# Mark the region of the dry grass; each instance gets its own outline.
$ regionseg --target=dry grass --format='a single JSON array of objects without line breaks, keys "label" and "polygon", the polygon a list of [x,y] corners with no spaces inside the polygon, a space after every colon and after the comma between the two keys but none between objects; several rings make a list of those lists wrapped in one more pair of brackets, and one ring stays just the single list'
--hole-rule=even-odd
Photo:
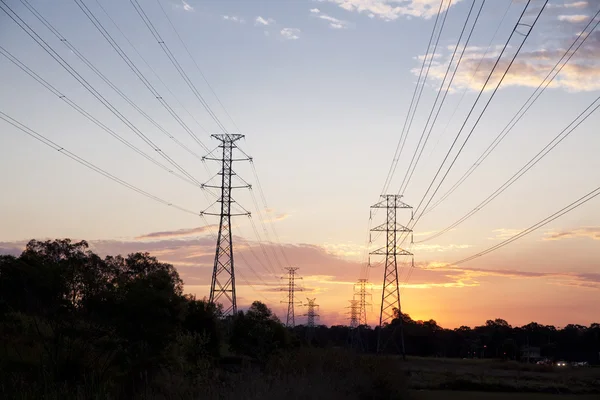
[{"label": "dry grass", "polygon": [[410,374],[409,387],[413,389],[431,389],[465,391],[508,392],[547,393],[560,394],[600,394],[600,369],[592,368],[554,368],[550,367],[488,360],[455,360],[416,358],[410,358],[405,367]]}]

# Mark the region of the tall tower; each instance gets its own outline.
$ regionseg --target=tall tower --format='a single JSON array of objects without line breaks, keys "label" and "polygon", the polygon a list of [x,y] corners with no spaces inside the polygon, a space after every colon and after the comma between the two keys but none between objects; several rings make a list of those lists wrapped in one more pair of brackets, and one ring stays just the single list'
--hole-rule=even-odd
[{"label": "tall tower", "polygon": [[359,300],[354,299],[349,301],[351,306],[347,307],[350,309],[349,316],[350,314],[350,328],[353,329],[357,328],[359,325],[360,305]]},{"label": "tall tower", "polygon": [[307,312],[304,316],[308,317],[307,318],[307,327],[310,329],[314,329],[315,325],[315,321],[319,316],[319,314],[317,314],[317,310],[319,306],[319,305],[315,303],[316,298],[311,299],[307,298],[308,303],[306,305],[308,308]]},{"label": "tall tower", "polygon": [[[380,327],[392,321],[395,315],[395,310],[398,310],[401,341],[401,351],[404,358],[405,351],[401,312],[401,308],[397,262],[397,256],[412,256],[412,253],[398,247],[398,233],[411,233],[412,230],[402,225],[397,223],[397,209],[412,209],[412,207],[406,204],[401,201],[402,195],[381,195],[382,200],[370,208],[382,208],[387,210],[385,223],[374,228],[370,231],[386,233],[386,246],[378,249],[370,253],[372,255],[381,255],[385,256],[385,264],[379,324]],[[381,350],[380,338],[381,330],[378,338],[377,351]]]},{"label": "tall tower", "polygon": [[319,305],[315,303],[316,298],[307,298],[308,303],[306,305],[308,309],[306,314],[303,315],[307,317],[307,330],[306,332],[309,343],[312,339],[314,334],[315,324],[315,320],[320,316],[317,312]]},{"label": "tall tower", "polygon": [[359,279],[357,283],[354,286],[355,298],[358,298],[358,325],[367,325],[367,317],[366,310],[367,306],[371,306],[371,303],[367,303],[367,297],[371,297],[369,290],[371,286],[367,279]]},{"label": "tall tower", "polygon": [[245,136],[240,134],[214,134],[210,136],[220,141],[221,158],[203,157],[203,160],[219,161],[222,167],[218,175],[222,178],[219,186],[207,184],[202,185],[203,188],[213,188],[220,189],[221,194],[217,201],[220,205],[220,213],[203,212],[202,215],[215,215],[220,217],[219,229],[217,238],[214,265],[212,277],[209,301],[213,303],[221,303],[223,307],[223,315],[237,314],[237,310],[233,243],[231,227],[231,217],[243,215],[248,217],[249,213],[232,213],[232,190],[239,188],[248,188],[250,185],[232,186],[232,177],[236,175],[232,168],[235,161],[248,161],[250,158],[233,158],[233,150],[238,147],[234,144]]},{"label": "tall tower", "polygon": [[295,283],[296,279],[303,279],[297,276],[296,271],[299,269],[296,267],[287,267],[284,269],[288,271],[288,276],[281,279],[287,279],[288,283],[287,288],[281,290],[287,290],[288,294],[288,298],[286,301],[282,301],[282,303],[288,303],[288,308],[286,322],[287,327],[295,327],[295,291],[301,291],[301,288],[297,288]]}]

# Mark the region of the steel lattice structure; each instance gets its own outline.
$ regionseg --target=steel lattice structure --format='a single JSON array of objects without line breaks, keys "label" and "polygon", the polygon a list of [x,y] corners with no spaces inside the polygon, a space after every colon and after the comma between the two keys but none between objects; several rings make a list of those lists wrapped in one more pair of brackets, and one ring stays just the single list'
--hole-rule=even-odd
[{"label": "steel lattice structure", "polygon": [[221,158],[202,157],[203,159],[221,162],[221,171],[217,174],[221,176],[221,186],[205,184],[201,186],[205,188],[220,188],[221,194],[217,201],[220,205],[220,214],[203,212],[202,215],[216,215],[220,217],[219,229],[217,237],[215,257],[211,285],[209,301],[213,303],[220,302],[223,306],[223,315],[229,315],[237,313],[235,278],[234,253],[231,226],[231,217],[244,215],[248,217],[249,213],[232,213],[232,190],[239,188],[248,188],[248,185],[238,186],[232,186],[232,178],[235,174],[232,167],[234,161],[249,161],[249,158],[233,159],[233,150],[237,147],[235,143],[245,136],[240,134],[215,134],[210,135],[222,143],[217,147],[223,150]]},{"label": "steel lattice structure", "polygon": [[[382,200],[370,208],[386,208],[386,222],[372,229],[373,232],[386,232],[386,246],[378,249],[370,253],[372,255],[380,255],[385,256],[385,264],[382,293],[379,326],[390,323],[396,315],[401,316],[401,306],[398,275],[397,256],[412,256],[412,253],[398,247],[398,233],[411,233],[412,230],[402,225],[397,223],[397,209],[412,209],[412,207],[401,201],[402,195],[381,195]],[[401,331],[402,349],[402,353],[405,354],[402,326],[402,317],[399,322]],[[380,349],[379,340],[378,342],[378,352]]]},{"label": "steel lattice structure", "polygon": [[297,288],[295,283],[296,279],[303,279],[297,276],[296,271],[300,268],[294,267],[287,267],[284,269],[288,271],[288,276],[281,279],[287,279],[288,283],[287,288],[281,290],[286,290],[288,293],[288,297],[287,301],[282,301],[282,303],[288,303],[288,308],[286,322],[287,327],[295,327],[295,292],[303,290],[301,288]]},{"label": "steel lattice structure", "polygon": [[311,299],[307,298],[308,304],[307,302],[306,307],[308,307],[308,310],[306,314],[303,315],[307,317],[307,325],[308,329],[314,329],[315,325],[315,320],[320,316],[318,315],[316,310],[318,309],[319,305],[315,303],[316,298]]},{"label": "steel lattice structure", "polygon": [[347,307],[350,309],[349,316],[350,314],[350,328],[353,329],[357,328],[359,326],[360,310],[360,304],[359,300],[349,300],[351,306]]},{"label": "steel lattice structure", "polygon": [[366,301],[367,296],[371,297],[371,293],[368,292],[368,288],[370,288],[370,284],[367,279],[359,279],[357,283],[354,286],[355,294],[354,298],[358,297],[359,306],[358,317],[358,325],[368,325],[367,320],[366,307],[372,305]]}]

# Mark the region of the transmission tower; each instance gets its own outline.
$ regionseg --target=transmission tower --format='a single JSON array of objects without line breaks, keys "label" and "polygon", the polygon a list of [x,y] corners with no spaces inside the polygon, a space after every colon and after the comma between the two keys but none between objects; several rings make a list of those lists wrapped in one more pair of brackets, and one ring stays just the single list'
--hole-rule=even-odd
[{"label": "transmission tower", "polygon": [[349,301],[351,306],[347,307],[350,309],[349,316],[350,314],[350,328],[353,329],[357,328],[359,326],[360,310],[360,305],[359,300],[354,299]]},{"label": "transmission tower", "polygon": [[372,255],[381,255],[385,256],[385,264],[380,315],[379,324],[380,328],[378,337],[377,350],[378,352],[382,350],[380,340],[381,332],[381,328],[393,320],[396,311],[398,312],[401,341],[401,351],[404,358],[405,356],[405,349],[403,332],[402,319],[397,262],[397,256],[412,256],[412,253],[398,247],[398,233],[412,234],[412,230],[404,226],[397,223],[397,209],[412,209],[412,207],[406,204],[401,201],[402,195],[381,195],[382,200],[370,208],[382,208],[387,210],[385,223],[374,228],[370,231],[379,232],[386,232],[386,246],[378,249],[370,253]]},{"label": "transmission tower", "polygon": [[359,304],[358,325],[368,325],[367,321],[367,317],[366,310],[367,306],[371,306],[371,303],[367,303],[367,296],[371,297],[369,290],[371,286],[367,279],[359,279],[357,283],[354,286],[354,290],[355,292],[354,297],[358,299]]},{"label": "transmission tower", "polygon": [[315,321],[319,316],[319,314],[317,314],[317,310],[319,306],[319,305],[315,303],[316,298],[311,299],[307,298],[308,303],[304,306],[308,307],[307,313],[302,316],[307,316],[307,328],[310,329],[314,329],[315,325]]},{"label": "transmission tower", "polygon": [[210,136],[220,141],[221,158],[203,157],[203,160],[219,161],[221,165],[221,169],[217,176],[221,175],[221,182],[219,186],[207,184],[202,185],[202,188],[213,188],[220,189],[221,194],[216,202],[220,204],[220,214],[203,211],[200,215],[212,215],[219,216],[220,220],[211,285],[209,302],[213,303],[222,302],[224,315],[237,314],[233,244],[231,226],[231,217],[244,215],[249,216],[250,212],[238,213],[232,213],[232,206],[235,202],[232,198],[232,189],[249,188],[249,185],[237,186],[232,186],[232,177],[236,175],[232,168],[235,161],[249,161],[249,158],[233,158],[233,150],[238,147],[234,144],[245,136],[240,134],[214,134]]},{"label": "transmission tower", "polygon": [[287,288],[282,289],[288,291],[288,298],[286,301],[282,301],[282,303],[288,303],[288,308],[286,322],[287,327],[295,327],[295,291],[302,291],[302,288],[297,288],[295,283],[296,279],[303,279],[296,275],[297,267],[287,267],[284,269],[288,271],[288,276],[281,279],[287,279],[288,283]]},{"label": "transmission tower", "polygon": [[307,326],[306,336],[309,342],[311,342],[314,335],[315,321],[319,316],[317,312],[319,305],[315,304],[315,298],[311,299],[307,298],[308,303],[304,306],[308,307],[307,313],[302,316],[307,316],[307,322],[306,326]]}]

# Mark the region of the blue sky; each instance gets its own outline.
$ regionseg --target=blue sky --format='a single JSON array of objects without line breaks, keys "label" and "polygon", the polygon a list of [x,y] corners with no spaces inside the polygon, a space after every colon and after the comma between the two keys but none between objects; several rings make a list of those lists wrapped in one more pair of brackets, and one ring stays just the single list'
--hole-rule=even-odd
[{"label": "blue sky", "polygon": [[[376,203],[396,147],[439,4],[438,0],[194,1],[185,2],[160,0],[215,92],[246,138],[240,146],[252,155],[282,243],[294,253],[306,277],[330,276],[315,283],[317,300],[332,321],[342,318],[342,305],[351,295],[351,282],[358,277],[370,205]],[[73,237],[132,244],[124,247],[131,252],[141,243],[136,237],[153,232],[169,232],[201,226],[203,221],[147,199],[93,173],[1,121],[0,167],[7,195],[0,197],[0,239],[6,248],[16,248],[29,238]],[[587,309],[578,320],[586,323],[593,319],[586,305],[596,296],[600,279],[586,275],[598,271],[600,214],[593,201],[519,242],[470,264],[467,272],[422,271],[410,279],[416,285],[429,285],[430,290],[409,286],[406,302],[418,315],[432,316],[452,326],[460,316],[448,317],[436,304],[446,301],[460,309],[472,295],[481,298],[491,290],[517,293],[535,285],[541,304],[548,304],[567,287],[558,302]],[[415,250],[417,262],[424,266],[451,262],[489,247],[505,235],[525,228],[596,187],[600,176],[598,117],[596,113],[541,162],[491,204],[455,230]],[[596,31],[530,111],[477,171],[450,197],[418,224],[417,235],[442,229],[469,211],[514,173],[598,96],[600,85],[600,35]],[[169,201],[200,212],[208,203],[199,191],[144,160],[71,109],[2,56],[0,110],[111,173]],[[597,1],[552,0],[440,191],[441,195],[467,170],[516,112],[600,6]],[[426,149],[404,198],[414,206],[421,198],[471,106],[499,48],[506,41],[526,1],[487,1]],[[210,134],[218,129],[180,77],[129,2],[98,0],[175,97],[158,80],[93,0],[84,2],[158,91],[210,149],[216,145],[180,105],[179,101]],[[74,46],[131,99],[195,153],[205,153],[168,114],[96,30],[74,1],[29,1]],[[4,14],[0,12],[0,45],[91,114],[154,157],[153,151],[124,126]],[[135,125],[202,182],[209,178],[204,166],[155,129],[99,79],[17,0],[7,4]],[[453,1],[402,159],[390,187],[396,192],[401,183],[472,1]],[[230,130],[234,127],[186,53],[155,0],[139,2],[206,101]],[[186,271],[201,296],[210,261],[204,258],[198,270]],[[537,315],[497,303],[476,314],[484,315],[488,309],[527,320]],[[253,241],[253,231],[247,221],[241,220],[237,235]],[[253,182],[252,169],[240,163],[239,175]],[[479,74],[472,78],[473,69],[492,43]],[[556,281],[566,276],[577,284],[557,288]],[[251,197],[240,192],[240,204],[253,209]],[[531,18],[544,1],[533,0],[527,18]],[[168,244],[158,241],[152,248],[161,253]],[[264,294],[276,304],[278,295],[265,290]],[[507,51],[510,57],[518,45],[517,38]],[[381,274],[379,269],[371,273],[376,284]],[[554,233],[567,233],[549,241]],[[566,310],[559,322],[571,315]]]}]

